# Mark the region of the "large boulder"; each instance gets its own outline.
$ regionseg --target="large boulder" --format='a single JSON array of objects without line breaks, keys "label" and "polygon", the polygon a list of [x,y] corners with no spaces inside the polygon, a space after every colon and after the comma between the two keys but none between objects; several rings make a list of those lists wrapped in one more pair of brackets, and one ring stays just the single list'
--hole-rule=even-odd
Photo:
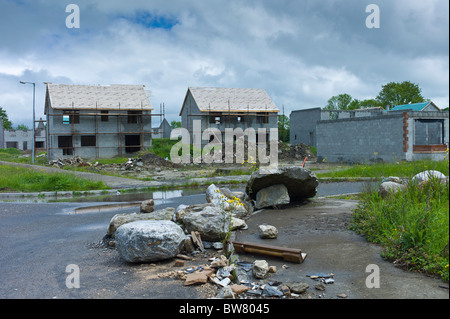
[{"label": "large boulder", "polygon": [[258,191],[256,197],[256,201],[255,208],[260,209],[266,207],[271,207],[288,204],[290,203],[290,199],[288,190],[286,186],[282,184],[278,184],[264,188]]},{"label": "large boulder", "polygon": [[171,220],[175,212],[175,208],[169,207],[164,209],[151,212],[152,213],[140,213],[122,214],[118,214],[114,215],[110,221],[107,231],[107,235],[114,239],[116,230],[122,225],[132,222],[136,221],[151,220]]},{"label": "large boulder", "polygon": [[118,252],[122,258],[129,262],[150,262],[172,258],[179,254],[184,247],[185,235],[181,227],[172,221],[164,220],[147,220],[145,221],[137,221],[125,224],[121,226],[117,229],[115,234],[116,242],[116,247]]},{"label": "large boulder", "polygon": [[206,206],[200,211],[196,211],[185,214],[183,218],[183,221],[185,228],[188,232],[197,231],[200,233],[202,240],[211,241],[221,241],[230,228],[230,220],[229,213],[224,211],[218,207],[212,206]]},{"label": "large boulder", "polygon": [[247,183],[246,190],[247,195],[252,199],[256,199],[257,193],[262,189],[275,185],[282,184],[286,186],[291,202],[298,201],[316,196],[317,191],[317,187],[319,184],[318,180],[315,174],[308,170],[300,167],[280,167],[276,169],[271,169],[259,170],[253,173]]}]

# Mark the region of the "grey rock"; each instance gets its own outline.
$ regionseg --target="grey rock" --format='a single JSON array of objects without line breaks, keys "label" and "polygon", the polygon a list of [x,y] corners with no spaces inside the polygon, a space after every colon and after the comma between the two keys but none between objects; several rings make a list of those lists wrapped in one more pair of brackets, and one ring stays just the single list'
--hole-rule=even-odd
[{"label": "grey rock", "polygon": [[263,279],[267,278],[269,267],[268,263],[264,260],[255,260],[253,264],[252,271],[253,276],[259,279]]},{"label": "grey rock", "polygon": [[284,184],[287,188],[291,202],[313,197],[317,194],[317,187],[319,184],[318,180],[315,174],[308,170],[300,167],[279,167],[278,169],[268,170],[258,170],[252,174],[246,186],[246,193],[250,198],[255,200],[257,193],[262,189],[273,185]]},{"label": "grey rock", "polygon": [[203,210],[196,212],[192,212],[184,216],[183,221],[185,227],[188,232],[197,231],[200,233],[202,240],[211,241],[220,241],[224,238],[230,227],[230,219],[225,216],[228,213],[222,212],[220,208],[207,206]]},{"label": "grey rock", "polygon": [[299,283],[295,282],[293,283],[288,283],[286,284],[292,292],[297,293],[297,294],[304,293],[309,287],[309,285],[305,283]]},{"label": "grey rock", "polygon": [[426,170],[428,171],[424,171],[417,174],[412,178],[412,182],[418,183],[419,184],[432,178],[435,178],[445,180],[446,178],[446,176],[442,173],[438,171],[434,170]]},{"label": "grey rock", "polygon": [[245,221],[242,219],[234,217],[232,217],[231,220],[231,230],[245,229],[249,228],[248,227]]},{"label": "grey rock", "polygon": [[271,286],[266,284],[264,287],[262,294],[263,296],[272,297],[280,297],[284,295],[282,291],[281,291],[276,287]]},{"label": "grey rock", "polygon": [[391,193],[396,193],[406,188],[406,186],[405,185],[394,182],[393,182],[387,181],[389,182],[384,182],[379,186],[378,190],[378,194],[383,198],[387,196]]},{"label": "grey rock", "polygon": [[273,185],[262,189],[257,192],[255,208],[259,209],[267,207],[272,207],[281,205],[285,205],[290,203],[290,199],[288,190],[286,186],[282,184],[276,184],[278,185]]},{"label": "grey rock", "polygon": [[232,290],[230,286],[226,286],[222,288],[217,295],[216,298],[221,298],[230,299],[235,298],[235,295]]},{"label": "grey rock", "polygon": [[277,238],[278,232],[277,228],[271,225],[259,225],[258,227],[259,233],[259,237],[265,239],[273,239]]},{"label": "grey rock", "polygon": [[186,236],[180,226],[169,220],[147,220],[145,221],[137,221],[125,224],[119,227],[116,231],[116,247],[120,256],[129,262],[149,262],[173,258],[183,250]]},{"label": "grey rock", "polygon": [[140,207],[140,212],[143,213],[150,213],[154,211],[154,201],[153,199],[149,199],[149,200],[142,201]]},{"label": "grey rock", "polygon": [[236,217],[242,217],[248,214],[247,205],[244,205],[244,202],[241,202],[242,205],[238,205],[237,202],[230,203],[229,200],[233,198],[234,195],[227,189],[222,190],[213,184],[211,184],[206,191],[206,198],[207,202],[212,204],[217,207],[223,210],[232,212]]},{"label": "grey rock", "polygon": [[115,233],[120,226],[131,222],[145,220],[168,220],[172,219],[175,209],[170,207],[164,209],[152,212],[153,213],[140,213],[122,214],[118,214],[114,215],[110,221],[107,231],[107,235],[114,239]]}]

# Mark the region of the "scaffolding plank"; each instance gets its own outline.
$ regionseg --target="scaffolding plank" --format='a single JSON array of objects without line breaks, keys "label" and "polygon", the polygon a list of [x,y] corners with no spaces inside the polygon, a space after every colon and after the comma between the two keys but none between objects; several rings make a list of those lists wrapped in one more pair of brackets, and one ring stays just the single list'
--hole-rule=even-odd
[{"label": "scaffolding plank", "polygon": [[306,257],[306,253],[302,253],[301,249],[287,248],[283,247],[260,244],[251,243],[247,242],[232,242],[233,245],[236,252],[241,253],[250,253],[266,255],[283,258],[286,261],[297,263],[302,263]]}]

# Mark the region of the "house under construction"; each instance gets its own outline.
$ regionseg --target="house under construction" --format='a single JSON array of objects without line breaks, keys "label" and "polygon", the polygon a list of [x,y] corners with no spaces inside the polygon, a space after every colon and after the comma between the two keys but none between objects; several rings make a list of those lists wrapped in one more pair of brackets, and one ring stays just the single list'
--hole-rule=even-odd
[{"label": "house under construction", "polygon": [[[209,128],[214,128],[219,130],[222,135],[222,141],[225,141],[224,137],[226,127],[232,129],[240,128],[244,131],[248,128],[253,128],[257,132],[259,128],[265,128],[268,135],[269,128],[277,128],[277,118],[279,110],[275,104],[264,89],[240,88],[189,87],[186,94],[180,113],[182,120],[182,127],[188,130],[190,134],[191,142],[204,146],[210,141],[202,139],[202,141],[193,141],[193,133],[200,133],[198,136],[204,131]],[[194,132],[193,120],[201,120],[200,132]]]},{"label": "house under construction", "polygon": [[45,114],[47,118],[47,152],[49,160],[77,156],[85,158],[109,158],[117,156],[126,156],[152,145],[152,107],[143,85],[112,85],[108,86],[84,85],[70,85],[46,83]]}]

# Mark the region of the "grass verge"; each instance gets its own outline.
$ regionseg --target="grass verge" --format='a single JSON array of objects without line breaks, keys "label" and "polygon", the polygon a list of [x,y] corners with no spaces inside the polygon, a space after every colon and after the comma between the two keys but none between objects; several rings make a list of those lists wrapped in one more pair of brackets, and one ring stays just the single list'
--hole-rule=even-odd
[{"label": "grass verge", "polygon": [[110,188],[100,181],[93,181],[77,177],[72,174],[58,173],[50,173],[42,172],[31,169],[8,165],[0,165],[0,191],[7,192],[13,191],[26,192],[53,191],[74,191],[97,190],[107,189]]},{"label": "grass verge", "polygon": [[445,281],[449,281],[449,257],[448,253],[449,233],[449,183],[441,183],[436,179],[423,185],[417,185],[411,182],[406,189],[395,194],[391,194],[385,198],[380,197],[377,190],[368,190],[360,195],[360,203],[354,214],[350,228],[360,234],[364,235],[369,241],[379,244],[383,247],[382,257],[388,260],[393,261],[399,266],[406,269],[439,276]]},{"label": "grass verge", "polygon": [[360,177],[381,178],[391,176],[406,177],[415,175],[426,170],[436,170],[448,175],[449,168],[447,160],[439,161],[424,160],[422,161],[390,163],[360,164],[355,165],[347,169],[324,173],[317,173],[317,178],[325,177],[336,178],[349,177],[347,178],[356,177]]}]

